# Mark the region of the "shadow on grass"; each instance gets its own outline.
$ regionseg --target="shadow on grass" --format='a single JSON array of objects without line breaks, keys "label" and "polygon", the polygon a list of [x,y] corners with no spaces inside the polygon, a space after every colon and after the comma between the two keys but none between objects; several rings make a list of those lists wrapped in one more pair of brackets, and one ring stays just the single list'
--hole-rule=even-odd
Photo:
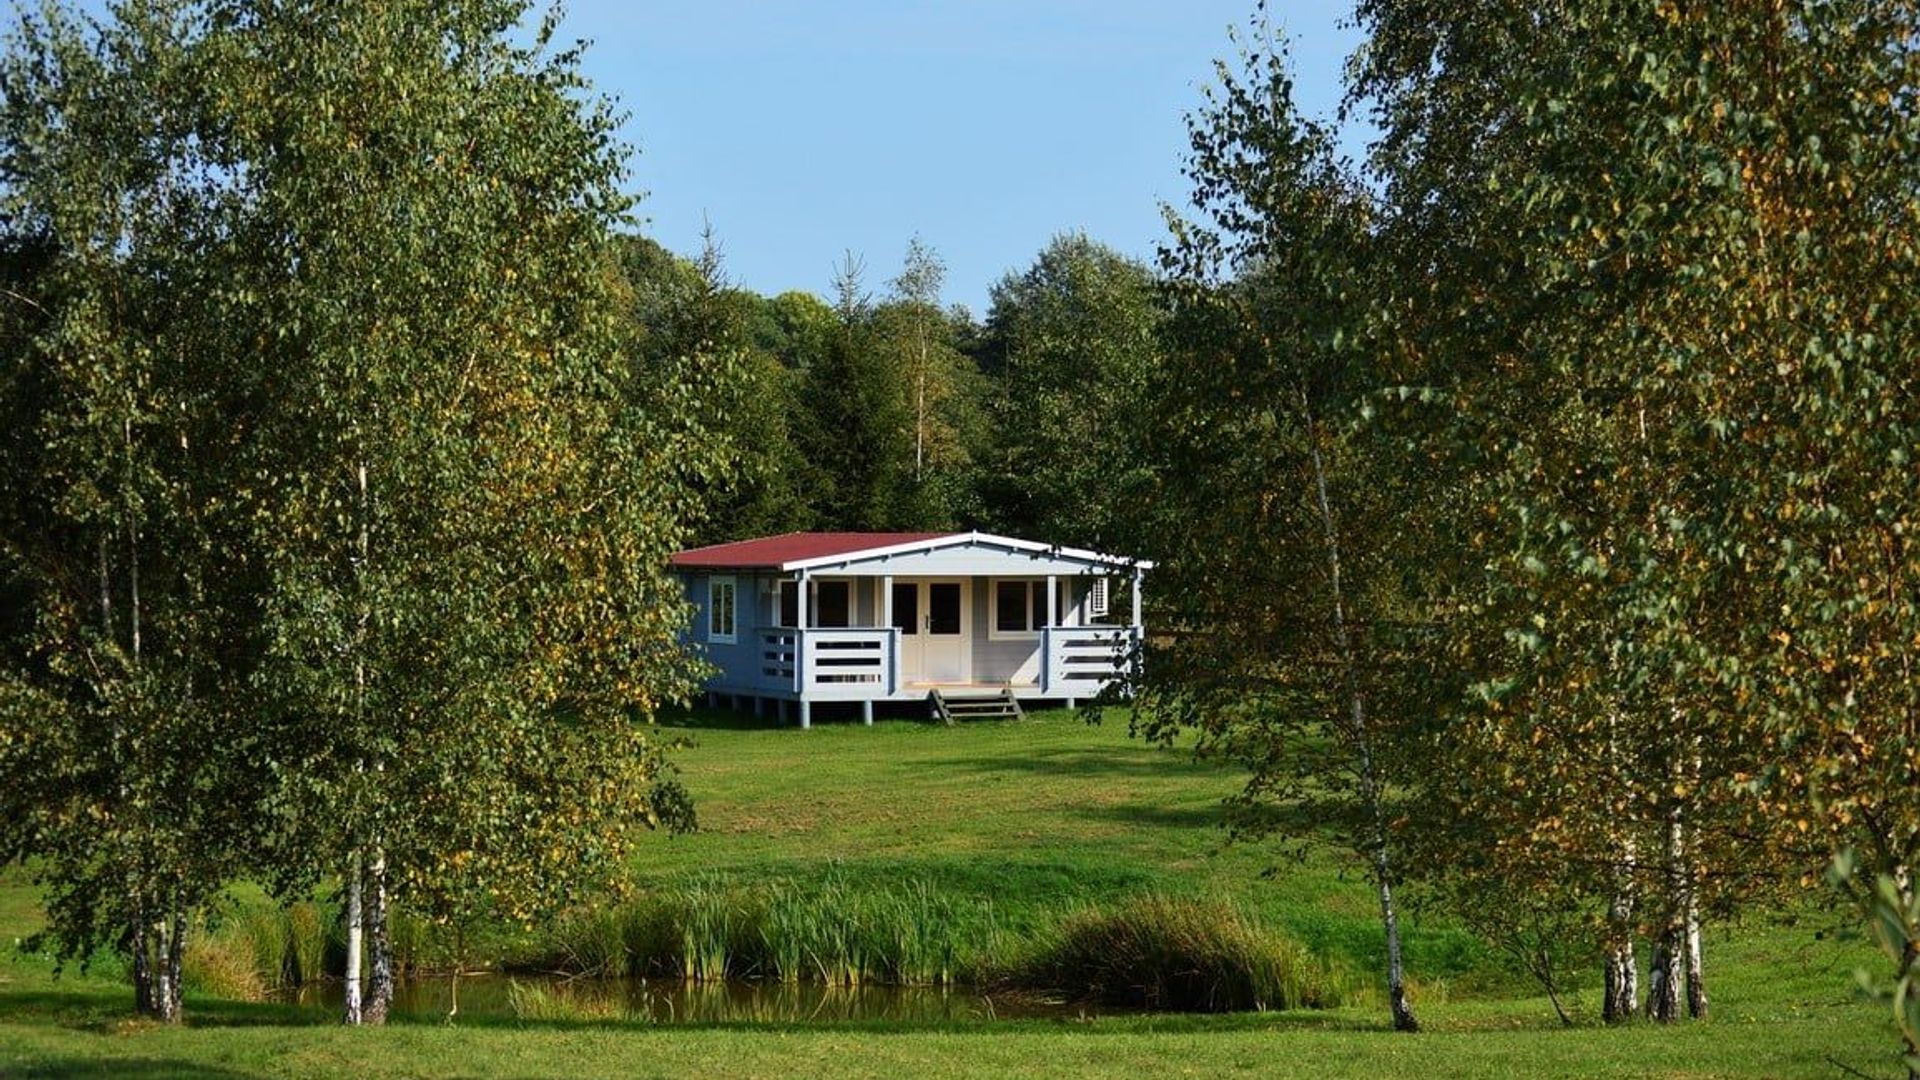
[{"label": "shadow on grass", "polygon": [[1127,825],[1189,829],[1206,829],[1221,827],[1225,821],[1225,809],[1218,803],[1196,806],[1177,807],[1147,803],[1077,807],[1073,812],[1077,816],[1092,820]]},{"label": "shadow on grass", "polygon": [[[0,989],[0,1015],[17,1022],[39,1021],[73,1030],[109,1032],[135,1020],[130,989],[123,997],[95,991],[47,989]],[[331,1012],[283,1003],[234,1001],[190,996],[185,1003],[185,1025],[191,1027],[312,1026],[334,1022]]]},{"label": "shadow on grass", "polygon": [[676,710],[664,711],[656,717],[656,725],[662,729],[688,731],[715,730],[755,730],[772,729],[781,726],[776,716],[770,713],[762,717],[756,717],[749,711],[738,711],[701,708],[692,710]]},{"label": "shadow on grass", "polygon": [[48,1079],[85,1080],[89,1078],[118,1078],[122,1080],[171,1080],[175,1078],[210,1078],[214,1080],[266,1077],[268,1073],[247,1072],[213,1066],[202,1061],[155,1058],[113,1058],[100,1061],[86,1056],[32,1063],[3,1074],[11,1080]]},{"label": "shadow on grass", "polygon": [[1184,752],[1138,744],[1108,748],[1038,748],[1017,753],[994,756],[972,755],[934,760],[926,763],[926,767],[948,769],[959,772],[1022,774],[1055,777],[1099,777],[1132,776],[1165,778],[1176,775],[1223,775],[1228,771],[1221,765],[1198,761]]},{"label": "shadow on grass", "polygon": [[[782,719],[777,701],[764,701],[762,715],[755,715],[749,705],[738,709],[705,707],[665,710],[655,718],[657,725],[663,729],[692,731],[707,730],[753,731],[798,730],[796,706],[788,702],[786,718]],[[863,714],[858,702],[814,702],[809,720],[814,727],[864,726]],[[876,720],[902,722],[916,726],[937,727],[925,702],[876,702],[875,711]]]}]

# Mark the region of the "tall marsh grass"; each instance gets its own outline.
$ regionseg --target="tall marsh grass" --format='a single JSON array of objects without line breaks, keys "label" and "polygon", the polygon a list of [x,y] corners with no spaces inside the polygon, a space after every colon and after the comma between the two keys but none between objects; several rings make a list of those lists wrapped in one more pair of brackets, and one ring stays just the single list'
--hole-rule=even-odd
[{"label": "tall marsh grass", "polygon": [[1066,918],[1003,977],[1007,984],[1063,992],[1101,1003],[1159,1010],[1210,1012],[1334,1007],[1347,997],[1346,980],[1295,940],[1254,923],[1237,909],[1219,902],[1150,895],[1135,898],[1112,910],[1084,910]]},{"label": "tall marsh grass", "polygon": [[188,939],[188,946],[182,958],[184,976],[189,986],[220,996],[243,1000],[261,1000],[276,990],[312,982],[329,975],[329,959],[344,955],[344,939],[334,910],[312,902],[301,902],[289,905],[249,904],[197,923]]},{"label": "tall marsh grass", "polygon": [[[626,903],[581,909],[514,950],[514,970],[709,983],[738,978],[852,989],[864,986],[989,987],[1042,991],[1103,1004],[1173,1011],[1230,1011],[1330,1007],[1353,999],[1354,991],[1346,977],[1294,940],[1219,902],[1147,894],[1109,908],[1075,908],[1015,926],[1002,923],[991,902],[943,891],[930,881],[853,879],[834,871],[819,879],[741,880],[708,875],[647,892]],[[345,946],[337,914],[330,906],[303,904],[243,909],[196,937],[186,962],[192,986],[228,997],[258,999],[277,989],[338,973]],[[618,1011],[604,1002],[528,986],[515,989],[511,1011],[523,1019],[614,1019]],[[396,911],[392,930],[396,965],[402,973],[433,970],[441,962],[439,936],[428,923]]]},{"label": "tall marsh grass", "polygon": [[[336,905],[305,901],[284,905],[260,903],[246,904],[200,924],[189,938],[189,949],[183,957],[183,971],[190,985],[227,997],[258,1000],[274,991],[340,976],[344,970],[345,934]],[[395,908],[388,928],[396,971],[402,975],[436,969],[448,963],[447,948],[431,922]]]},{"label": "tall marsh grass", "polygon": [[834,874],[816,882],[775,881],[751,884],[714,877],[695,878],[670,889],[655,891],[618,907],[584,911],[562,922],[531,966],[593,975],[675,977],[693,981],[745,978],[851,987],[867,984],[931,986],[969,982],[985,971],[1000,938],[991,904],[959,902],[921,881],[887,886],[856,885]]},{"label": "tall marsh grass", "polygon": [[747,883],[706,876],[645,895],[624,905],[582,912],[558,925],[544,955],[545,969],[605,976],[655,976],[699,981],[744,978],[840,987],[988,985],[1051,992],[1111,1005],[1182,1011],[1270,1010],[1335,1006],[1351,996],[1347,978],[1299,943],[1223,903],[1148,895],[1109,909],[1076,909],[1021,933],[1000,926],[991,904],[955,897],[922,880],[879,885],[830,875],[821,880]]},{"label": "tall marsh grass", "polygon": [[317,981],[326,974],[325,962],[335,920],[333,914],[310,900],[289,905],[284,912],[286,927],[289,978],[294,986]]}]

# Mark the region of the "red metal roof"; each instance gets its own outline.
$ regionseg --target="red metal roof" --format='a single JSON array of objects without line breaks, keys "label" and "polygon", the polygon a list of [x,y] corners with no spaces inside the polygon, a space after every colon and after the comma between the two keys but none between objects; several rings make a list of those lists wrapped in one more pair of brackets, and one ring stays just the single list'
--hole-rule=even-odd
[{"label": "red metal roof", "polygon": [[864,551],[964,534],[945,532],[796,532],[781,535],[721,544],[687,550],[674,555],[670,563],[677,568],[776,569],[787,563],[810,559],[857,554]]}]

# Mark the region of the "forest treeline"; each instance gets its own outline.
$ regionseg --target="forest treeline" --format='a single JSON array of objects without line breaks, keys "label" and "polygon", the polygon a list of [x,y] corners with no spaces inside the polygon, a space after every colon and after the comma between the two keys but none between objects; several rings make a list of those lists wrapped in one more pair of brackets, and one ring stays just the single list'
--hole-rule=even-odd
[{"label": "forest treeline", "polygon": [[1079,233],[1057,235],[1024,269],[1010,271],[994,286],[984,322],[940,297],[945,270],[938,253],[916,237],[908,242],[898,272],[882,277],[860,256],[847,252],[835,272],[830,300],[800,290],[767,297],[728,282],[718,239],[690,257],[677,256],[643,235],[622,238],[623,264],[635,293],[634,325],[645,350],[664,356],[697,352],[727,358],[729,375],[710,417],[733,449],[733,473],[713,487],[696,531],[703,543],[803,530],[902,530],[977,529],[1080,545],[1138,540],[1125,504],[1145,483],[1141,415],[1160,354],[1166,299],[1151,268]]},{"label": "forest treeline", "polygon": [[1852,0],[1777,6],[1363,0],[1348,100],[1382,132],[1364,162],[1339,158],[1330,128],[1296,110],[1285,46],[1258,14],[1192,113],[1184,166],[1193,189],[1150,266],[1064,233],[996,285],[983,322],[943,304],[938,253],[916,239],[890,274],[848,256],[828,298],[730,286],[717,242],[685,259],[630,233],[614,124],[566,51],[513,39],[526,5],[200,2],[125,3],[101,29],[29,15],[0,67],[6,369],[1,377],[6,669],[0,680],[0,857],[32,858],[65,956],[112,944],[130,952],[143,1009],[177,1017],[180,935],[238,875],[291,892],[339,879],[377,1020],[392,990],[383,919],[396,900],[438,919],[535,919],[628,858],[636,824],[685,825],[691,814],[643,720],[696,685],[666,556],[680,546],[795,529],[984,529],[1155,558],[1135,728],[1245,765],[1235,830],[1337,837],[1375,890],[1392,1022],[1414,1030],[1397,929],[1408,888],[1504,948],[1554,997],[1591,973],[1608,1020],[1707,1014],[1707,924],[1846,902],[1887,956],[1869,980],[1920,1055],[1920,715],[1916,444],[1920,439],[1920,5]]}]

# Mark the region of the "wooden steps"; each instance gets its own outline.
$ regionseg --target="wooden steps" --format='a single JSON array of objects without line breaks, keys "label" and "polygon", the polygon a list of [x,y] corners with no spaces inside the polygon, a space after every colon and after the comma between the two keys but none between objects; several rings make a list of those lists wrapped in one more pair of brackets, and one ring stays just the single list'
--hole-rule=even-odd
[{"label": "wooden steps", "polygon": [[950,727],[959,719],[996,718],[1024,719],[1024,713],[1010,688],[991,694],[965,693],[944,693],[937,688],[930,690],[928,700],[934,717]]}]

